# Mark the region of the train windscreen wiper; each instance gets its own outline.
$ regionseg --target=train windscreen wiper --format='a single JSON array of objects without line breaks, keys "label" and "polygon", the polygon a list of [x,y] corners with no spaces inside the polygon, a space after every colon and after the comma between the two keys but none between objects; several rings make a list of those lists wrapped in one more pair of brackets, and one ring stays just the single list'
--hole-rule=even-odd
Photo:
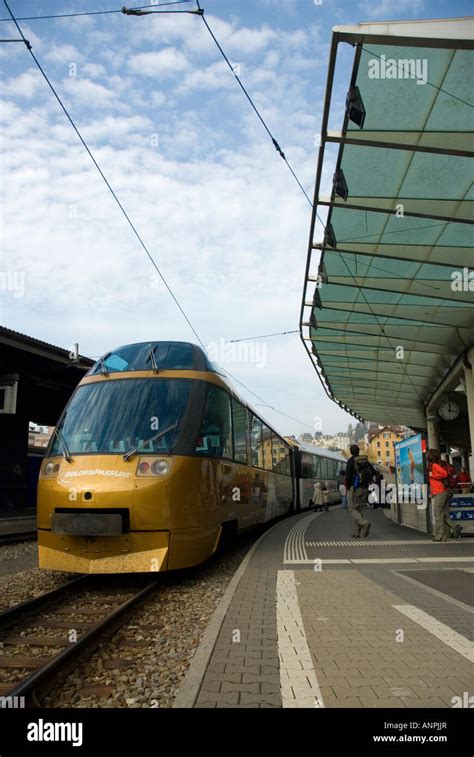
[{"label": "train windscreen wiper", "polygon": [[103,358],[101,357],[100,356],[99,361],[101,368],[101,374],[107,376],[109,375],[106,365]]},{"label": "train windscreen wiper", "polygon": [[141,444],[130,450],[123,455],[123,459],[128,461],[131,457],[137,453],[141,448],[152,442],[157,440],[166,434],[170,431],[177,427],[179,422],[178,421],[170,426],[160,431],[152,437],[146,440]]},{"label": "train windscreen wiper", "polygon": [[63,450],[62,453],[67,462],[71,463],[73,460],[70,454],[68,447],[64,438],[57,427],[54,429],[54,433],[57,437]]},{"label": "train windscreen wiper", "polygon": [[149,356],[152,366],[154,372],[159,373],[159,369],[156,360],[154,352],[156,348],[157,347],[153,348],[150,344],[149,349]]}]

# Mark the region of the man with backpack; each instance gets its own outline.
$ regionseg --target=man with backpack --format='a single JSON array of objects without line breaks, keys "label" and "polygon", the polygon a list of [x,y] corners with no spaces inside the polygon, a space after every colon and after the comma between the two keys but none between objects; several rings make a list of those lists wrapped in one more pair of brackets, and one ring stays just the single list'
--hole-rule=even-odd
[{"label": "man with backpack", "polygon": [[449,464],[442,460],[439,451],[435,449],[430,449],[428,453],[428,472],[430,487],[430,493],[432,498],[434,518],[434,532],[432,540],[436,542],[443,542],[448,541],[449,536],[459,538],[463,529],[459,524],[453,524],[449,516],[450,499],[456,480],[449,470]]},{"label": "man with backpack", "polygon": [[354,527],[352,534],[353,538],[367,537],[369,533],[371,525],[364,517],[363,512],[364,507],[368,502],[369,487],[373,480],[377,470],[369,463],[367,456],[361,455],[358,445],[354,444],[350,448],[351,456],[348,461],[346,469],[345,482],[347,494],[348,508],[353,520]]}]

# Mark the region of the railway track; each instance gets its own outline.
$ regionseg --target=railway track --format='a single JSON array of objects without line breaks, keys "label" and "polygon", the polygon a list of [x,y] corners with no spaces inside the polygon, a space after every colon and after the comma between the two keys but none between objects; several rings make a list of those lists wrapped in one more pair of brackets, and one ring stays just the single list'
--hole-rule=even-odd
[{"label": "railway track", "polygon": [[98,576],[84,576],[72,580],[60,587],[8,609],[0,613],[0,697],[24,697],[26,705],[40,706],[41,699],[53,685],[62,680],[88,655],[97,647],[106,632],[114,631],[122,624],[128,611],[156,588],[159,581],[134,577],[128,586],[117,585],[117,580],[108,580]]}]

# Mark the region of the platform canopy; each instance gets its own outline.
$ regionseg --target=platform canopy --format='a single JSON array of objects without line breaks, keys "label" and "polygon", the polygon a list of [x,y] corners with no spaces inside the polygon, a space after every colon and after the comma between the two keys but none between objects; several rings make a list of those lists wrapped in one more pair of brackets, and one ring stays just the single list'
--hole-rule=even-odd
[{"label": "platform canopy", "polygon": [[[426,427],[424,407],[456,358],[474,343],[474,274],[472,245],[474,212],[473,171],[473,19],[445,19],[433,21],[370,23],[333,29],[301,319],[301,336],[329,396],[357,417],[420,428]],[[354,60],[341,131],[328,130],[328,123],[339,103],[333,91],[338,56],[347,55],[347,42],[354,47]],[[330,197],[324,196],[323,177],[334,174]]]}]

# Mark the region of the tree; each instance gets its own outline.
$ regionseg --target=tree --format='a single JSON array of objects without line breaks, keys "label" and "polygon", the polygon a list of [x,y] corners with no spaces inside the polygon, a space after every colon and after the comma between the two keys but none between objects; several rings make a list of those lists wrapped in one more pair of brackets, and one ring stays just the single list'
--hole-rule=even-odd
[{"label": "tree", "polygon": [[362,439],[363,439],[368,430],[367,424],[358,422],[353,433],[354,441],[356,443]]}]

